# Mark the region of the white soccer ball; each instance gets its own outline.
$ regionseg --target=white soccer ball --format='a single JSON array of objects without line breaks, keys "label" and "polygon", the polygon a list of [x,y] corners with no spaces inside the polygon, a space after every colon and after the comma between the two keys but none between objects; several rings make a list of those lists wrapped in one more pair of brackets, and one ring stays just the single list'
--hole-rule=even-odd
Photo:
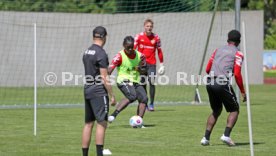
[{"label": "white soccer ball", "polygon": [[135,128],[141,128],[143,124],[143,120],[140,116],[136,115],[134,116],[132,116],[129,121],[130,126],[134,127]]}]

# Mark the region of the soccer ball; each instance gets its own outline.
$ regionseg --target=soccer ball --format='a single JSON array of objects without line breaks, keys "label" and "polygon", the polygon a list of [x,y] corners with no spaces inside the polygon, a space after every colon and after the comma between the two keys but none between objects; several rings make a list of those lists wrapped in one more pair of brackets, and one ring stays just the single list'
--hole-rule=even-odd
[{"label": "soccer ball", "polygon": [[143,120],[140,116],[136,115],[134,116],[132,116],[129,121],[130,126],[136,128],[141,128],[143,124]]}]

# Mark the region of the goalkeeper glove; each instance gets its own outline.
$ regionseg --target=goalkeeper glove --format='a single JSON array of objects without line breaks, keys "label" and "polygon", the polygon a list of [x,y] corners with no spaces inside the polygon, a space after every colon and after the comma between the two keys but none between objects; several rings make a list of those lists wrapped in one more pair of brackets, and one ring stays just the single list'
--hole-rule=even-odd
[{"label": "goalkeeper glove", "polygon": [[162,62],[161,64],[160,62],[160,66],[158,71],[159,75],[163,75],[165,72],[165,67]]}]

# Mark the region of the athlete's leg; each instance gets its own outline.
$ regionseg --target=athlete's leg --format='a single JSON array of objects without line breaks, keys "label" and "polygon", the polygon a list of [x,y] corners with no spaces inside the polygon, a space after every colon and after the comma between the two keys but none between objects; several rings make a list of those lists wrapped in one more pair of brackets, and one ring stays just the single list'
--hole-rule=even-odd
[{"label": "athlete's leg", "polygon": [[91,139],[92,131],[95,119],[95,118],[90,101],[89,99],[85,99],[85,124],[83,128],[82,137],[82,146],[83,156],[88,156],[88,153]]},{"label": "athlete's leg", "polygon": [[136,84],[135,88],[137,96],[137,97],[139,104],[137,108],[137,115],[138,115],[143,118],[146,108],[148,102],[148,98],[146,93],[144,89],[141,85],[137,84]]},{"label": "athlete's leg", "polygon": [[149,83],[150,97],[150,104],[149,109],[153,111],[154,109],[155,92],[155,86],[156,70],[156,65],[149,65],[148,68],[148,79]]},{"label": "athlete's leg", "polygon": [[109,122],[112,122],[121,111],[125,109],[128,105],[137,99],[136,90],[135,92],[135,88],[132,83],[127,82],[123,82],[119,84],[118,85],[118,86],[121,91],[125,96],[126,97],[122,99],[116,108],[116,109],[111,115],[108,119]]},{"label": "athlete's leg", "polygon": [[207,140],[210,140],[210,136],[213,129],[222,111],[222,102],[218,94],[220,88],[221,87],[216,84],[209,84],[211,85],[207,85],[206,88],[208,93],[210,104],[212,111],[212,112],[209,116],[207,120],[206,126],[205,135],[204,135]]},{"label": "athlete's leg", "polygon": [[229,111],[229,114],[227,120],[227,124],[225,129],[224,136],[229,137],[230,137],[230,134],[236,123],[238,119],[239,111],[239,104],[238,104],[236,96],[234,91],[231,85],[229,84],[227,85],[225,85],[224,88],[222,97],[225,108],[228,113]]}]

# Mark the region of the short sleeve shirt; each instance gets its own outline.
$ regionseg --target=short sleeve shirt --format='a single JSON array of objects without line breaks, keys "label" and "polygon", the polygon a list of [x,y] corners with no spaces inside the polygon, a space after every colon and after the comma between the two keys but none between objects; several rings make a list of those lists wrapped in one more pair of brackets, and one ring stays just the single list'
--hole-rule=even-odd
[{"label": "short sleeve shirt", "polygon": [[102,82],[101,84],[100,72],[100,68],[108,68],[109,64],[108,59],[108,57],[104,49],[101,47],[95,44],[93,44],[84,52],[83,57],[83,61],[85,72],[86,83],[84,86],[84,95],[86,99],[89,99],[101,96],[107,96],[107,91],[104,86]]}]

